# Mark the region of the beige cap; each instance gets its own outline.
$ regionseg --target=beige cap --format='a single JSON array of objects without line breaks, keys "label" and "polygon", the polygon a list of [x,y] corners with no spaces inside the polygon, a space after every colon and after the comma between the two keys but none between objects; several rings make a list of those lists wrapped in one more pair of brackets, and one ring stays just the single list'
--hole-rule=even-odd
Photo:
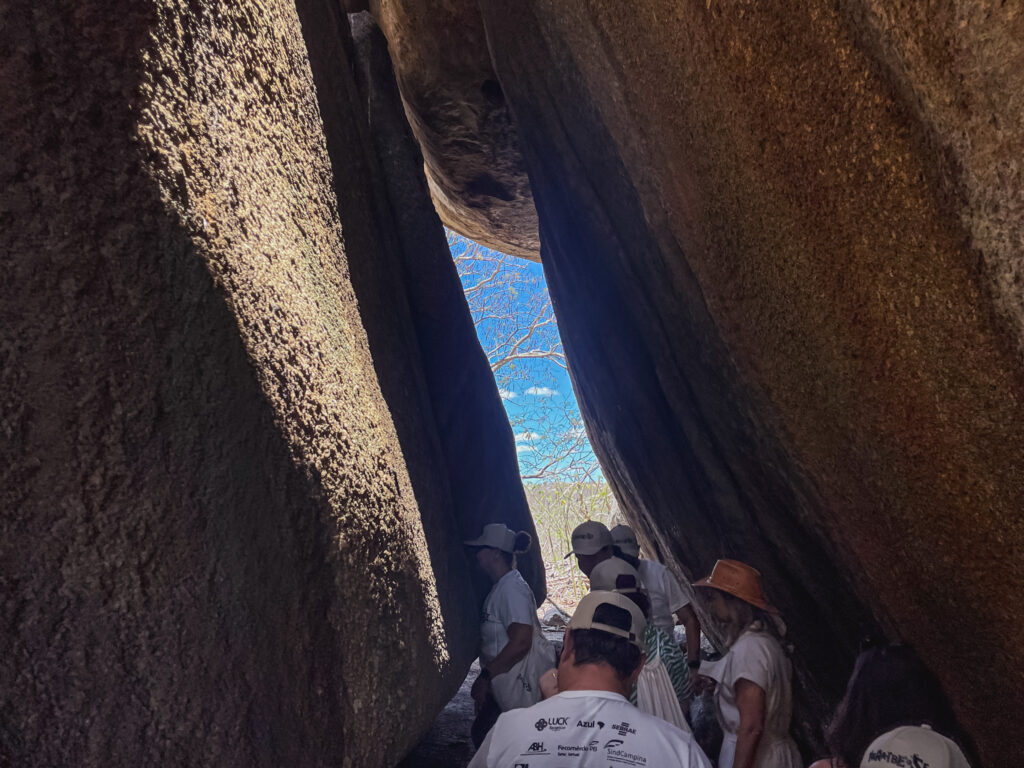
[{"label": "beige cap", "polygon": [[639,557],[639,545],[634,531],[627,525],[621,524],[612,528],[610,532],[613,544],[618,547],[624,553],[633,557]]},{"label": "beige cap", "polygon": [[503,523],[493,523],[484,526],[481,536],[474,540],[464,541],[463,544],[467,546],[495,548],[510,553],[514,553],[516,534]]},{"label": "beige cap", "polygon": [[611,557],[595,565],[589,576],[591,591],[635,592],[642,589],[642,581],[637,571],[628,563],[617,557]]},{"label": "beige cap", "polygon": [[902,726],[886,733],[874,740],[867,748],[860,764],[861,768],[892,768],[896,766],[927,766],[931,768],[971,768],[960,749],[953,741],[923,725],[924,726]]},{"label": "beige cap", "polygon": [[581,524],[574,529],[571,539],[573,549],[565,555],[566,558],[573,554],[580,555],[590,555],[595,554],[604,548],[613,545],[610,533],[605,525],[597,521],[590,520]]},{"label": "beige cap", "polygon": [[[616,592],[604,591],[592,591],[583,597],[568,624],[568,630],[583,629],[593,629],[623,638],[643,650],[645,646],[643,638],[646,628],[646,621],[641,611],[631,599]],[[609,604],[628,611],[630,618],[630,626],[626,628],[593,621],[598,606]]]}]

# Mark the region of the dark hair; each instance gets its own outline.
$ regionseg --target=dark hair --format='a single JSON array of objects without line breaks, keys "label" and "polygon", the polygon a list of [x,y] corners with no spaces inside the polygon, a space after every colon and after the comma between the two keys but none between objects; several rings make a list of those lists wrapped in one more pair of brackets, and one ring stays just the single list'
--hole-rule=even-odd
[{"label": "dark hair", "polygon": [[928,724],[933,730],[962,743],[961,735],[954,713],[938,679],[908,645],[885,644],[865,651],[858,656],[844,696],[826,735],[826,741],[833,756],[839,758],[848,766],[858,766],[866,749],[875,738],[899,726]]},{"label": "dark hair", "polygon": [[532,543],[532,537],[528,532],[520,531],[516,533],[513,546],[514,551],[510,553],[499,549],[510,567],[514,567],[515,561],[515,555],[523,553],[529,550]]},{"label": "dark hair", "polygon": [[633,568],[638,570],[640,561],[639,558],[624,552],[617,546],[613,545],[613,552],[614,556],[630,564]]},{"label": "dark hair", "polygon": [[[641,649],[628,640],[597,629],[572,629],[574,656],[574,666],[606,663],[614,669],[620,680],[626,679],[634,672],[641,662]],[[632,624],[632,618],[628,610],[614,605],[605,603],[597,606],[594,612],[593,621],[629,631]]]}]

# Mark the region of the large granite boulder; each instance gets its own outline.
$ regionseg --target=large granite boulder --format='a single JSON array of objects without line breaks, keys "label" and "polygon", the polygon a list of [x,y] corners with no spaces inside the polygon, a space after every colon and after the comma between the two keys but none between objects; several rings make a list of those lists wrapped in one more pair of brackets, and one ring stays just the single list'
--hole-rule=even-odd
[{"label": "large granite boulder", "polygon": [[514,115],[539,214],[543,261],[591,438],[622,503],[657,547],[689,576],[707,570],[718,556],[736,556],[760,567],[790,626],[802,702],[798,717],[807,745],[840,693],[862,633],[880,630],[913,643],[944,680],[987,765],[1011,765],[1024,751],[1024,735],[1005,725],[1021,715],[1024,615],[1015,605],[1024,587],[1024,433],[1020,271],[1024,179],[1021,175],[1024,18],[1015,8],[965,1],[936,6],[816,0],[788,4],[655,0],[633,3],[482,0],[480,7],[497,77]]},{"label": "large granite boulder", "polygon": [[[59,3],[14,1],[0,9],[0,155],[0,261],[5,277],[0,315],[0,446],[0,612],[0,765],[388,766],[404,755],[460,682],[476,649],[479,585],[458,541],[495,517],[529,528],[510,431],[464,307],[451,302],[459,280],[440,264],[443,235],[420,178],[392,208],[350,65],[355,51],[337,4],[312,0],[237,5],[169,0]],[[404,270],[411,226],[430,234],[431,285],[419,285]],[[459,374],[465,408],[454,409],[451,395],[434,402],[441,370]],[[443,358],[432,355],[441,336],[450,339]],[[452,465],[464,452],[477,463]]]},{"label": "large granite boulder", "polygon": [[385,34],[408,120],[420,145],[433,202],[446,226],[495,250],[537,260],[539,256],[537,217],[514,125],[500,85],[494,75],[482,22],[475,3],[440,0],[373,0],[369,2],[347,1],[349,8],[369,7]]}]

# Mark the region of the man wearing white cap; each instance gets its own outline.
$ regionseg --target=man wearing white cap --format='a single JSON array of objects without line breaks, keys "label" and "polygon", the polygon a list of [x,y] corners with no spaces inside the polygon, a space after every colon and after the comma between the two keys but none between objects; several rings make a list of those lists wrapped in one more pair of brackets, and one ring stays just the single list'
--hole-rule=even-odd
[{"label": "man wearing white cap", "polygon": [[650,621],[672,637],[677,617],[686,630],[687,662],[692,677],[696,677],[700,664],[700,623],[691,605],[692,597],[679,583],[667,567],[655,561],[639,558],[639,546],[634,531],[627,525],[617,525],[610,532],[613,544],[625,557],[623,558],[637,569],[651,602]]},{"label": "man wearing white cap", "polygon": [[641,644],[646,622],[638,607],[629,598],[613,592],[593,591],[583,598],[568,625],[557,673],[560,692],[535,706],[503,713],[469,764],[469,768],[512,768],[518,766],[553,768],[571,763],[576,768],[605,768],[609,765],[655,768],[710,768],[710,762],[689,735],[662,720],[640,712],[624,698],[635,682],[643,665]]},{"label": "man wearing white cap", "polygon": [[580,570],[589,577],[591,571],[596,564],[613,556],[613,543],[611,535],[606,526],[598,521],[588,520],[575,528],[571,536],[572,550],[564,556],[576,555]]}]

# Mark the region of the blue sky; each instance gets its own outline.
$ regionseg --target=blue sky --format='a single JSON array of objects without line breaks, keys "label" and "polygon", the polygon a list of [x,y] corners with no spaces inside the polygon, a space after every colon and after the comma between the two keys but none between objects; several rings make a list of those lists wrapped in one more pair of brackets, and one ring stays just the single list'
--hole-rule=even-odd
[{"label": "blue sky", "polygon": [[449,231],[448,239],[467,297],[481,344],[496,371],[495,376],[515,435],[521,473],[525,481],[603,479],[582,425],[579,410],[567,371],[541,265],[492,251]]}]

